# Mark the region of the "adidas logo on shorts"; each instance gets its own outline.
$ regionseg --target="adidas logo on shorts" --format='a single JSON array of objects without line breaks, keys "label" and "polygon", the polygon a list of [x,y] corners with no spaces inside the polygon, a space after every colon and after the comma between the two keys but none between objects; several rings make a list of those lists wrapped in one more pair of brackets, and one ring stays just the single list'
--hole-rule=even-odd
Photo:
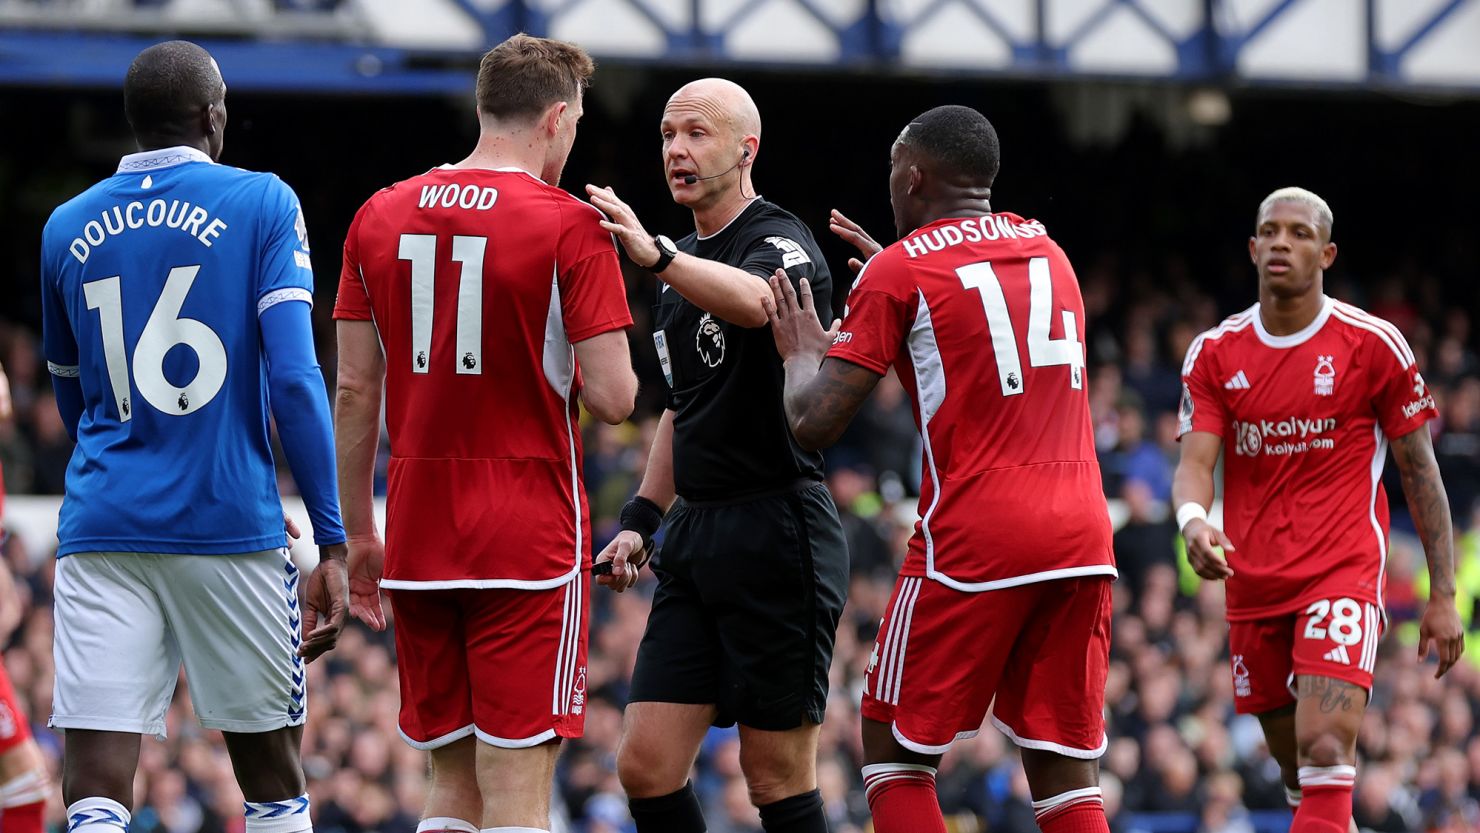
[{"label": "adidas logo on shorts", "polygon": [[1344,665],[1350,665],[1350,661],[1348,653],[1345,646],[1340,645],[1323,655],[1323,659]]}]

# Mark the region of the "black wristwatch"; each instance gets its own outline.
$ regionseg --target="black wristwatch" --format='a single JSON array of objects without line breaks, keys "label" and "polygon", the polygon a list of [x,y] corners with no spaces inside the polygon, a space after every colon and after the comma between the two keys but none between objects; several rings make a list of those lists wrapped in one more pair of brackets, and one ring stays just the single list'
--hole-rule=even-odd
[{"label": "black wristwatch", "polygon": [[672,262],[679,252],[675,243],[665,235],[657,235],[652,239],[659,251],[658,260],[647,269],[654,274],[661,273]]}]

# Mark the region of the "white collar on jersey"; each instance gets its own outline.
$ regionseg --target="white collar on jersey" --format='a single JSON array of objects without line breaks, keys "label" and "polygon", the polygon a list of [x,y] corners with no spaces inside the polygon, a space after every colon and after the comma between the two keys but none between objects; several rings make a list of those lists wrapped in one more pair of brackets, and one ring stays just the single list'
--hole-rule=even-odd
[{"label": "white collar on jersey", "polygon": [[506,166],[492,169],[478,168],[461,169],[451,163],[445,163],[439,166],[437,170],[491,170],[496,172],[521,173],[526,175],[538,181],[543,182],[538,176],[524,169],[514,166]]},{"label": "white collar on jersey", "polygon": [[116,173],[128,173],[155,170],[189,162],[201,162],[215,164],[209,155],[194,147],[182,146],[175,146],[125,155],[120,160]]},{"label": "white collar on jersey", "polygon": [[1290,348],[1304,343],[1316,334],[1324,325],[1330,317],[1334,304],[1332,298],[1323,295],[1321,310],[1310,324],[1298,332],[1282,336],[1272,335],[1265,329],[1259,309],[1260,305],[1256,303],[1253,319],[1254,328],[1259,339],[1264,345],[1274,348]]}]

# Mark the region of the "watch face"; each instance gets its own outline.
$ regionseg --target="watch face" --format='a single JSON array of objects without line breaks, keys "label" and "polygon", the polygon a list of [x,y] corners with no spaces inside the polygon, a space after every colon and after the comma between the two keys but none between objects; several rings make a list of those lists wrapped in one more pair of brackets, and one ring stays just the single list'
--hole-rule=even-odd
[{"label": "watch face", "polygon": [[661,251],[666,254],[672,256],[678,253],[676,245],[671,239],[664,235],[657,235],[656,240],[657,244]]}]

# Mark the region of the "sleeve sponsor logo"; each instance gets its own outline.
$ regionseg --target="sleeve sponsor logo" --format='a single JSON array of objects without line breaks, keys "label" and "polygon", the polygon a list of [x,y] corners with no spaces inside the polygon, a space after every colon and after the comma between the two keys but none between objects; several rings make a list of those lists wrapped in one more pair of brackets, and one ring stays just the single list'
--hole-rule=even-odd
[{"label": "sleeve sponsor logo", "polygon": [[1194,402],[1188,384],[1184,381],[1182,385],[1182,396],[1179,411],[1179,434],[1185,434],[1193,430]]},{"label": "sleeve sponsor logo", "polygon": [[306,252],[311,251],[309,244],[306,220],[304,213],[300,206],[297,211],[297,216],[295,222],[295,231],[301,248]]},{"label": "sleeve sponsor logo", "polygon": [[783,252],[783,268],[785,269],[811,262],[810,258],[806,252],[798,243],[788,238],[777,236],[766,237],[766,241]]},{"label": "sleeve sponsor logo", "polygon": [[853,339],[853,334],[848,331],[841,331],[835,337],[833,341],[833,346],[850,343]]},{"label": "sleeve sponsor logo", "polygon": [[1423,411],[1436,408],[1436,404],[1432,395],[1425,395],[1404,405],[1402,411],[1404,418],[1411,419]]}]

